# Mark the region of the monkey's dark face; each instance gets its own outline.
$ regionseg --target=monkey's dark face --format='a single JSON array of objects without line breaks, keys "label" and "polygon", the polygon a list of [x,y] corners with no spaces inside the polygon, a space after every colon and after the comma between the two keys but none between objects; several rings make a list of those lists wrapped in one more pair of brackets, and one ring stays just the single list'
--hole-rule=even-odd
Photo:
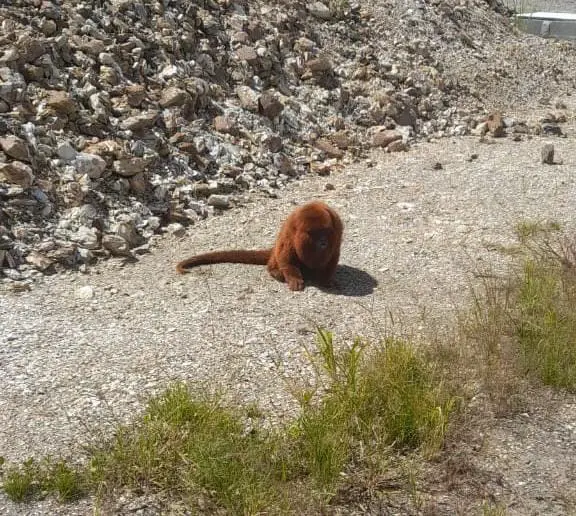
[{"label": "monkey's dark face", "polygon": [[322,227],[320,228],[314,228],[302,233],[298,253],[300,258],[304,264],[312,268],[320,268],[326,265],[332,256],[334,245],[334,230],[330,227]]}]

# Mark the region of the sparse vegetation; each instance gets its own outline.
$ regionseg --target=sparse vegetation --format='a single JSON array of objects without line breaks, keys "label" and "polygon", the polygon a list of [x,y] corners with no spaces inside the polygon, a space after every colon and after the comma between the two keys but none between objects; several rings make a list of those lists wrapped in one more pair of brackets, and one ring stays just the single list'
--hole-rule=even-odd
[{"label": "sparse vegetation", "polygon": [[[337,352],[330,332],[319,331],[317,351],[311,358],[318,369],[318,385],[316,390],[300,391],[301,414],[290,426],[279,431],[266,431],[257,425],[246,426],[246,414],[222,405],[217,399],[199,399],[183,384],[175,384],[150,402],[143,415],[133,424],[119,427],[110,442],[89,450],[86,465],[74,465],[63,462],[39,464],[31,460],[4,470],[3,487],[10,498],[18,502],[36,496],[56,494],[62,502],[72,499],[85,489],[101,496],[110,495],[118,489],[147,490],[164,493],[193,506],[202,498],[203,504],[225,509],[233,514],[255,514],[262,510],[273,511],[297,510],[297,505],[328,501],[337,488],[341,475],[352,462],[370,468],[367,458],[386,450],[419,451],[429,456],[441,446],[451,412],[456,408],[455,399],[444,387],[439,370],[407,342],[390,339],[376,346],[356,340],[349,346]],[[299,485],[299,497],[288,497],[286,493],[295,491]]]},{"label": "sparse vegetation", "polygon": [[471,318],[465,323],[468,334],[476,343],[475,348],[481,351],[481,363],[477,366],[486,372],[485,379],[493,393],[497,391],[503,395],[498,397],[510,404],[510,399],[519,394],[519,383],[528,380],[536,380],[550,386],[572,390],[576,389],[576,349],[573,344],[576,338],[576,250],[576,242],[557,233],[561,230],[557,223],[523,222],[516,226],[519,254],[516,262],[520,267],[504,278],[487,278],[476,295]]},{"label": "sparse vegetation", "polygon": [[69,502],[81,496],[84,490],[84,480],[77,470],[61,460],[55,461],[48,457],[41,461],[29,459],[19,465],[8,467],[3,471],[3,488],[10,499],[19,502],[41,497],[47,494],[52,494],[61,502]]}]

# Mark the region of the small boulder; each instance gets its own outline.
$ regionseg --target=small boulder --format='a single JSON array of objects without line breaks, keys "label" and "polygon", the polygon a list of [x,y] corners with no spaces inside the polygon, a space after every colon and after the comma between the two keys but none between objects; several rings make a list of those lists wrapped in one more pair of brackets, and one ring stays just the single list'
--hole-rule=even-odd
[{"label": "small boulder", "polygon": [[179,88],[174,87],[170,87],[163,91],[162,96],[159,103],[162,108],[166,108],[185,105],[191,98],[191,97],[186,91]]},{"label": "small boulder", "polygon": [[133,84],[126,87],[124,91],[125,91],[127,102],[129,106],[134,107],[139,107],[146,98],[146,90],[144,86],[137,84]]},{"label": "small boulder", "polygon": [[214,119],[214,127],[216,131],[221,133],[228,134],[235,134],[237,131],[233,120],[226,116],[216,116]]},{"label": "small boulder", "polygon": [[329,141],[325,139],[321,138],[316,141],[315,144],[316,148],[317,148],[326,154],[329,158],[341,158],[344,156],[344,152],[337,147]]},{"label": "small boulder", "polygon": [[231,205],[229,196],[225,195],[212,194],[208,197],[207,204],[216,208],[221,209],[230,209]]},{"label": "small boulder", "polygon": [[505,124],[501,112],[495,112],[490,114],[486,120],[487,128],[493,137],[502,137],[506,135],[505,128]]},{"label": "small boulder", "polygon": [[50,108],[56,113],[65,115],[69,115],[77,111],[77,106],[74,100],[67,92],[63,91],[53,91],[48,94],[46,101],[46,105]]},{"label": "small boulder", "polygon": [[324,4],[325,3],[319,2],[313,2],[306,6],[307,10],[314,16],[322,20],[329,20],[333,17],[329,7]]},{"label": "small boulder", "polygon": [[31,167],[26,164],[19,161],[14,161],[7,163],[0,163],[0,180],[27,188],[31,186],[34,180],[34,175]]},{"label": "small boulder", "polygon": [[111,234],[107,234],[102,237],[102,247],[107,250],[113,255],[118,256],[125,256],[129,254],[130,248],[129,244],[122,236],[118,235]]},{"label": "small boulder", "polygon": [[545,144],[542,149],[541,154],[542,163],[545,164],[554,164],[554,145],[552,144]]},{"label": "small boulder", "polygon": [[73,164],[77,172],[82,175],[86,175],[92,179],[97,179],[101,177],[107,166],[106,161],[98,155],[85,153],[78,153],[75,158]]},{"label": "small boulder", "polygon": [[259,110],[260,114],[272,120],[281,114],[280,113],[284,110],[284,106],[273,94],[269,93],[263,93],[258,100]]},{"label": "small boulder", "polygon": [[386,147],[386,151],[393,152],[401,152],[408,151],[408,144],[401,140],[396,140],[392,142]]},{"label": "small boulder", "polygon": [[397,141],[402,139],[402,134],[395,130],[383,130],[375,133],[372,139],[372,143],[374,147],[382,147],[384,148],[390,145],[392,142]]},{"label": "small boulder", "polygon": [[29,162],[30,158],[28,148],[25,141],[18,137],[11,135],[0,138],[0,146],[6,155],[12,158],[17,160]]},{"label": "small boulder", "polygon": [[119,175],[125,177],[130,177],[143,172],[146,168],[149,162],[144,158],[135,157],[131,157],[114,161],[113,166],[115,172]]},{"label": "small boulder", "polygon": [[259,56],[254,48],[250,46],[241,46],[236,52],[236,58],[242,61],[246,61],[248,64],[253,66],[257,64],[259,60]]}]

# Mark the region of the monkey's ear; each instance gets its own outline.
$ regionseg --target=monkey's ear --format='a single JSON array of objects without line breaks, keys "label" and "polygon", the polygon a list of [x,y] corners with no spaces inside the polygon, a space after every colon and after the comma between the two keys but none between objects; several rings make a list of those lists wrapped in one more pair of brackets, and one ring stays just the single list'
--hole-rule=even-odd
[{"label": "monkey's ear", "polygon": [[333,228],[337,233],[339,233],[343,232],[344,226],[342,221],[338,214],[333,210],[329,208],[329,213],[331,217]]}]

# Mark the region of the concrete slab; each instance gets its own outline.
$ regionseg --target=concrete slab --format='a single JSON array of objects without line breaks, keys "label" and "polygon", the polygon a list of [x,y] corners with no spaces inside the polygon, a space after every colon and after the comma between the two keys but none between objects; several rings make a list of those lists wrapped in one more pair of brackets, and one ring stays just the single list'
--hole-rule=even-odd
[{"label": "concrete slab", "polygon": [[576,13],[558,12],[534,12],[532,13],[524,13],[515,15],[519,28],[524,31],[533,34],[544,37],[568,40],[576,40]]}]

